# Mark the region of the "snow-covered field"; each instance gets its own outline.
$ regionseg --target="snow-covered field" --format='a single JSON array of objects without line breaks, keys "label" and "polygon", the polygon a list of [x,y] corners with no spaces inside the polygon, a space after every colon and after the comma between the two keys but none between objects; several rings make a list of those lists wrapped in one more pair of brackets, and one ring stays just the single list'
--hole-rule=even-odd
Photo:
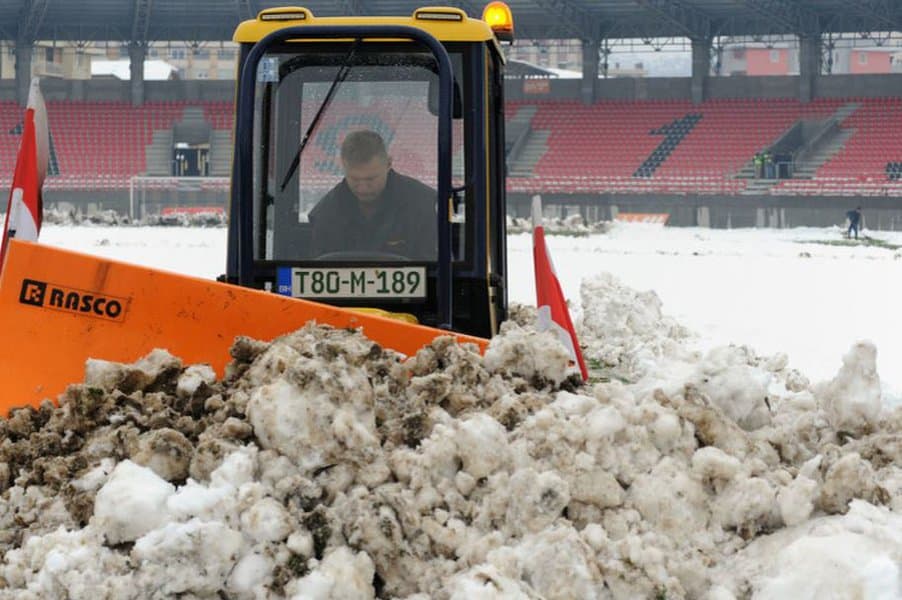
[{"label": "snow-covered field", "polygon": [[[618,224],[608,233],[582,237],[549,235],[548,242],[564,291],[578,313],[581,280],[606,271],[636,290],[653,290],[663,302],[662,310],[696,333],[698,348],[705,349],[724,344],[748,345],[761,354],[787,353],[790,364],[815,381],[829,378],[840,368],[842,355],[857,341],[870,340],[877,346],[877,367],[889,401],[898,402],[902,396],[902,251],[873,246],[842,247],[816,242],[838,242],[843,238],[839,229],[763,229],[721,230]],[[42,231],[42,242],[211,279],[224,271],[226,234],[224,229],[180,228],[114,228],[46,226]],[[510,300],[531,305],[535,303],[530,234],[520,234],[509,237]],[[865,232],[892,245],[902,246],[902,232]]]},{"label": "snow-covered field", "polygon": [[[441,339],[409,358],[380,350],[357,333],[309,325],[272,343],[236,340],[232,364],[222,381],[206,366],[189,366],[159,350],[132,366],[89,360],[84,385],[71,387],[56,410],[19,411],[0,428],[0,599],[89,598],[227,598],[236,600],[398,598],[414,600],[638,598],[895,599],[902,597],[902,418],[897,392],[900,386],[900,251],[872,246],[848,248],[806,242],[839,240],[835,230],[751,231],[676,230],[628,225],[588,238],[550,237],[549,244],[565,288],[577,309],[581,341],[598,377],[588,386],[578,386],[563,350],[551,336],[530,329],[529,308],[521,308],[484,355]],[[212,229],[116,229],[47,227],[41,241],[206,277],[221,272],[225,231]],[[516,234],[510,238],[512,300],[532,301],[530,237]],[[902,236],[885,234],[886,244],[901,244]]]}]

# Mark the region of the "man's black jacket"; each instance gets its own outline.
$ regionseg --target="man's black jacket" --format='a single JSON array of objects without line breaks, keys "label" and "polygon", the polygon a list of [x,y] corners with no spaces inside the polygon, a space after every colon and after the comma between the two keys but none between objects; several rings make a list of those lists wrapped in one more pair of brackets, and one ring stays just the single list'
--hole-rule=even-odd
[{"label": "man's black jacket", "polygon": [[374,201],[378,207],[371,217],[365,217],[359,208],[359,202],[344,179],[325,195],[309,214],[309,219],[312,225],[314,256],[341,251],[365,253],[374,252],[400,255],[413,260],[434,260],[437,252],[436,191],[416,180],[391,170],[388,175],[386,186],[381,195]]}]

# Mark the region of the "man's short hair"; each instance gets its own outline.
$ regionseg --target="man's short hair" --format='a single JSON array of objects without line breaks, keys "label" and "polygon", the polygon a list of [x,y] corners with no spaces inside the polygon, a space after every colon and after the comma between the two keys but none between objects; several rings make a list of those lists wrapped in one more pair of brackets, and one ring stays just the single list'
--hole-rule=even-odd
[{"label": "man's short hair", "polygon": [[357,130],[346,135],[341,147],[340,154],[342,161],[346,164],[355,166],[365,164],[377,157],[388,159],[388,154],[382,137],[376,132],[369,130]]}]

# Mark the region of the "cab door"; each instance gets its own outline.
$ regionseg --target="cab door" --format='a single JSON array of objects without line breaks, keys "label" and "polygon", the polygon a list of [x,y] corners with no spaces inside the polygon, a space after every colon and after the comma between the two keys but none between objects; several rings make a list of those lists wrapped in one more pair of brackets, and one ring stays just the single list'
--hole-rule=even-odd
[{"label": "cab door", "polygon": [[486,100],[487,174],[487,198],[489,221],[487,247],[489,251],[487,256],[489,296],[492,328],[492,334],[496,333],[501,322],[507,319],[508,296],[507,279],[506,211],[506,172],[505,139],[503,60],[493,45],[486,44],[484,51],[487,87]]}]

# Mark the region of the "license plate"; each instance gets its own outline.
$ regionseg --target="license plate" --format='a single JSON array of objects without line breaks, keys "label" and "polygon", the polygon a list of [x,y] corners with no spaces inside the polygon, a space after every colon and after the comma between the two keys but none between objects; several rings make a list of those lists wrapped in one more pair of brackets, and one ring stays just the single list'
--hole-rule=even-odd
[{"label": "license plate", "polygon": [[426,267],[405,267],[389,268],[377,267],[355,268],[302,268],[280,267],[277,273],[277,292],[284,295],[302,298],[376,298],[421,299],[426,297]]}]

